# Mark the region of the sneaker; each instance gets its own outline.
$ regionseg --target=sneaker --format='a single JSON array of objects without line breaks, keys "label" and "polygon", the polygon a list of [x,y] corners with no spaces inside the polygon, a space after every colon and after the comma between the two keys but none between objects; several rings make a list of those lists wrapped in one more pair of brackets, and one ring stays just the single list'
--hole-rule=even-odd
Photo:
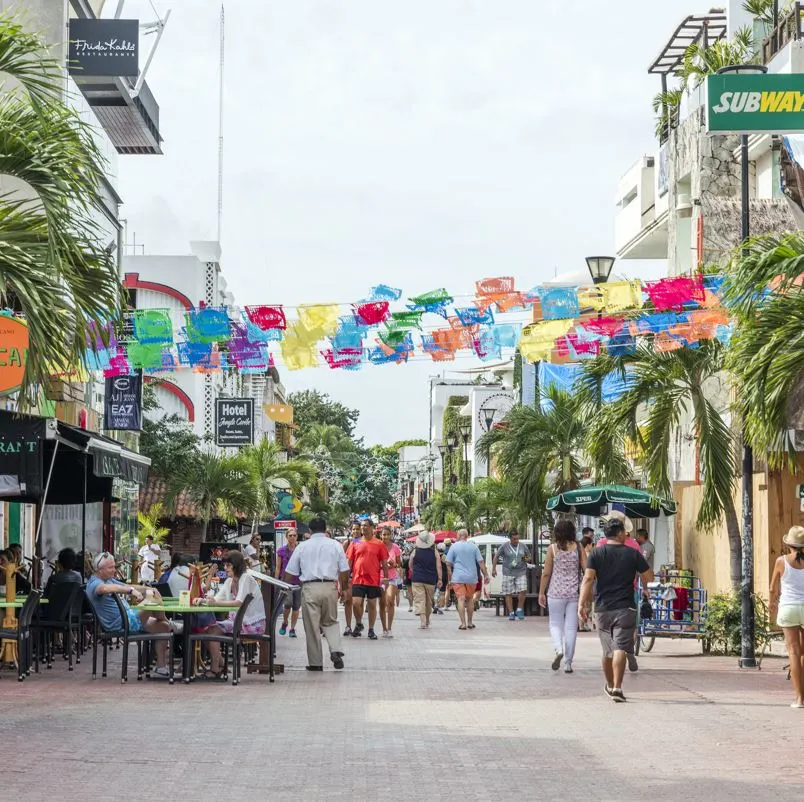
[{"label": "sneaker", "polygon": [[286,625],[283,624],[280,628],[279,633],[281,636],[285,636],[287,634],[287,630]]},{"label": "sneaker", "polygon": [[157,668],[153,669],[151,673],[156,676],[163,678],[169,678],[169,671],[167,667],[162,666]]},{"label": "sneaker", "polygon": [[444,613],[444,611],[440,608],[436,610],[436,614],[439,615],[443,615]]},{"label": "sneaker", "polygon": [[291,628],[288,633],[289,638],[297,638],[297,635],[295,629]]},{"label": "sneaker", "polygon": [[344,668],[343,653],[341,652],[333,652],[330,656],[335,669],[340,670]]},{"label": "sneaker", "polygon": [[604,686],[604,691],[607,697],[612,698],[612,696],[613,690],[607,685]]},{"label": "sneaker", "polygon": [[362,634],[360,630],[356,627],[351,631],[351,636],[354,638],[360,638]]},{"label": "sneaker", "polygon": [[389,636],[389,632],[384,630],[381,637],[387,639]]},{"label": "sneaker", "polygon": [[388,630],[387,634],[386,632],[386,637],[389,639],[393,639],[393,634],[391,630]]},{"label": "sneaker", "polygon": [[610,698],[615,702],[619,703],[623,703],[627,701],[621,689],[611,689]]},{"label": "sneaker", "polygon": [[358,622],[355,626],[355,628],[358,632],[362,633],[364,629],[364,624],[363,626],[362,622]]},{"label": "sneaker", "polygon": [[516,610],[516,617],[520,620],[524,620],[525,617],[524,612],[521,608]]},{"label": "sneaker", "polygon": [[351,636],[353,635],[351,627],[347,626],[344,631],[342,635],[346,637]]},{"label": "sneaker", "polygon": [[515,621],[516,619],[516,613],[512,612],[508,615],[508,620],[511,621]]},{"label": "sneaker", "polygon": [[565,665],[564,673],[568,674],[575,673],[573,672],[572,663],[570,662],[566,662]]},{"label": "sneaker", "polygon": [[556,651],[554,659],[552,662],[551,667],[553,671],[557,671],[560,667],[563,656],[563,652]]},{"label": "sneaker", "polygon": [[409,607],[408,612],[411,613],[413,612],[413,608],[411,607]]},{"label": "sneaker", "polygon": [[368,639],[374,640],[378,639],[378,638],[373,629],[369,629],[367,635]]},{"label": "sneaker", "polygon": [[634,672],[638,671],[639,666],[635,655],[631,654],[627,654],[627,662],[629,671]]}]

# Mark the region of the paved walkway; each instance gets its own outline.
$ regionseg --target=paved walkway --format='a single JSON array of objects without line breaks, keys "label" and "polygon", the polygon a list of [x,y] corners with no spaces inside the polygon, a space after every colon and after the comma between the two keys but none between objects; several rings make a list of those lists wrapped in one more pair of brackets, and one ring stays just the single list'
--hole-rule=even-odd
[{"label": "paved walkway", "polygon": [[791,695],[778,658],[766,658],[762,672],[739,672],[733,659],[701,657],[694,643],[659,640],[653,652],[640,658],[640,672],[626,677],[627,705],[616,705],[603,696],[596,635],[581,634],[573,676],[549,670],[552,653],[544,617],[515,623],[481,611],[474,631],[458,632],[455,612],[436,618],[431,631],[419,632],[415,618],[401,606],[393,640],[348,639],[344,672],[306,673],[303,635],[296,641],[281,637],[278,658],[287,668],[272,687],[258,675],[244,677],[241,687],[201,682],[188,686],[157,681],[119,685],[116,657],[109,678],[92,682],[88,662],[70,676],[63,665],[18,684],[8,673],[1,675],[0,798],[68,802],[106,797],[177,802],[222,798],[234,802],[295,799],[392,800],[589,800],[801,800],[804,786],[804,711],[790,710]]}]

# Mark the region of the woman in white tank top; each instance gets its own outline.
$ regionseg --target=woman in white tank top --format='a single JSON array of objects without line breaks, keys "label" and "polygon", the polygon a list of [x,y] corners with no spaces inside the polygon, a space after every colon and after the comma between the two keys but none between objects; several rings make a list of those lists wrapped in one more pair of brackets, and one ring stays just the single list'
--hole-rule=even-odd
[{"label": "woman in white tank top", "polygon": [[771,614],[778,610],[777,623],[784,631],[790,662],[791,677],[796,697],[793,708],[804,708],[804,527],[794,525],[783,538],[784,544],[790,548],[789,553],[777,559],[771,580],[770,591]]}]

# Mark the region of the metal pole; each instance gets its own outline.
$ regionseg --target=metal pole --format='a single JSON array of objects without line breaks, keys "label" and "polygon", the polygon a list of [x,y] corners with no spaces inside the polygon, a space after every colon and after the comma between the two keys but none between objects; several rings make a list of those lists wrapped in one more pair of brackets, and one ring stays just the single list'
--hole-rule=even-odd
[{"label": "metal pole", "polygon": [[86,578],[85,574],[86,560],[86,516],[87,494],[87,453],[82,454],[83,462],[83,485],[82,508],[82,545],[81,549],[82,555],[82,576]]},{"label": "metal pole", "polygon": [[[743,668],[753,668],[757,666],[755,655],[755,614],[752,594],[754,581],[753,531],[753,452],[743,432],[742,472],[742,544],[741,613],[741,654],[739,666]],[[750,230],[748,134],[741,134],[740,146],[741,154],[741,236],[743,244],[742,255],[747,256],[746,244]]]},{"label": "metal pole", "polygon": [[[487,477],[491,479],[491,448],[490,443],[487,449]],[[491,530],[490,507],[488,489],[487,487],[487,528],[490,534]]]}]

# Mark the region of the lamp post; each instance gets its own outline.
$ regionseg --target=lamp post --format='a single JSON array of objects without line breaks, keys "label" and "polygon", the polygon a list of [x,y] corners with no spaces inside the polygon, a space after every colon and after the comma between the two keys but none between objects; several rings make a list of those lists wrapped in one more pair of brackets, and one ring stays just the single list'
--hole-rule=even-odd
[{"label": "lamp post", "polygon": [[607,282],[611,272],[613,265],[615,261],[615,257],[605,256],[588,256],[586,261],[592,280],[595,285]]},{"label": "lamp post", "polygon": [[[742,536],[741,540],[742,562],[741,593],[741,655],[738,665],[745,668],[755,668],[757,664],[755,654],[755,613],[752,595],[754,579],[753,548],[753,450],[747,442],[745,430],[743,430],[742,476]],[[747,255],[746,243],[750,233],[748,133],[741,133],[740,138],[741,164],[741,237],[743,258]],[[724,67],[718,70],[718,74],[728,73],[737,74],[763,74],[767,72],[767,66],[756,64],[744,64]]]},{"label": "lamp post", "polygon": [[457,477],[453,469],[453,453],[458,444],[458,438],[456,434],[452,432],[447,439],[447,448],[448,452],[450,473],[449,480],[450,485],[454,486],[457,482]]},{"label": "lamp post", "polygon": [[445,456],[447,449],[443,442],[436,443],[436,446],[438,451],[441,458],[442,478],[442,486],[441,491],[443,492],[445,488],[446,469],[445,460]]},{"label": "lamp post", "polygon": [[[484,421],[487,433],[490,432],[493,425],[494,417],[494,410],[484,410]],[[487,477],[491,479],[491,446],[489,442],[487,449]],[[486,524],[489,532],[491,529],[490,506],[488,488],[487,489],[487,519]]]},{"label": "lamp post", "polygon": [[468,449],[468,443],[471,432],[471,425],[468,421],[461,424],[460,429],[463,442],[464,458],[464,484],[469,485],[469,472]]}]

